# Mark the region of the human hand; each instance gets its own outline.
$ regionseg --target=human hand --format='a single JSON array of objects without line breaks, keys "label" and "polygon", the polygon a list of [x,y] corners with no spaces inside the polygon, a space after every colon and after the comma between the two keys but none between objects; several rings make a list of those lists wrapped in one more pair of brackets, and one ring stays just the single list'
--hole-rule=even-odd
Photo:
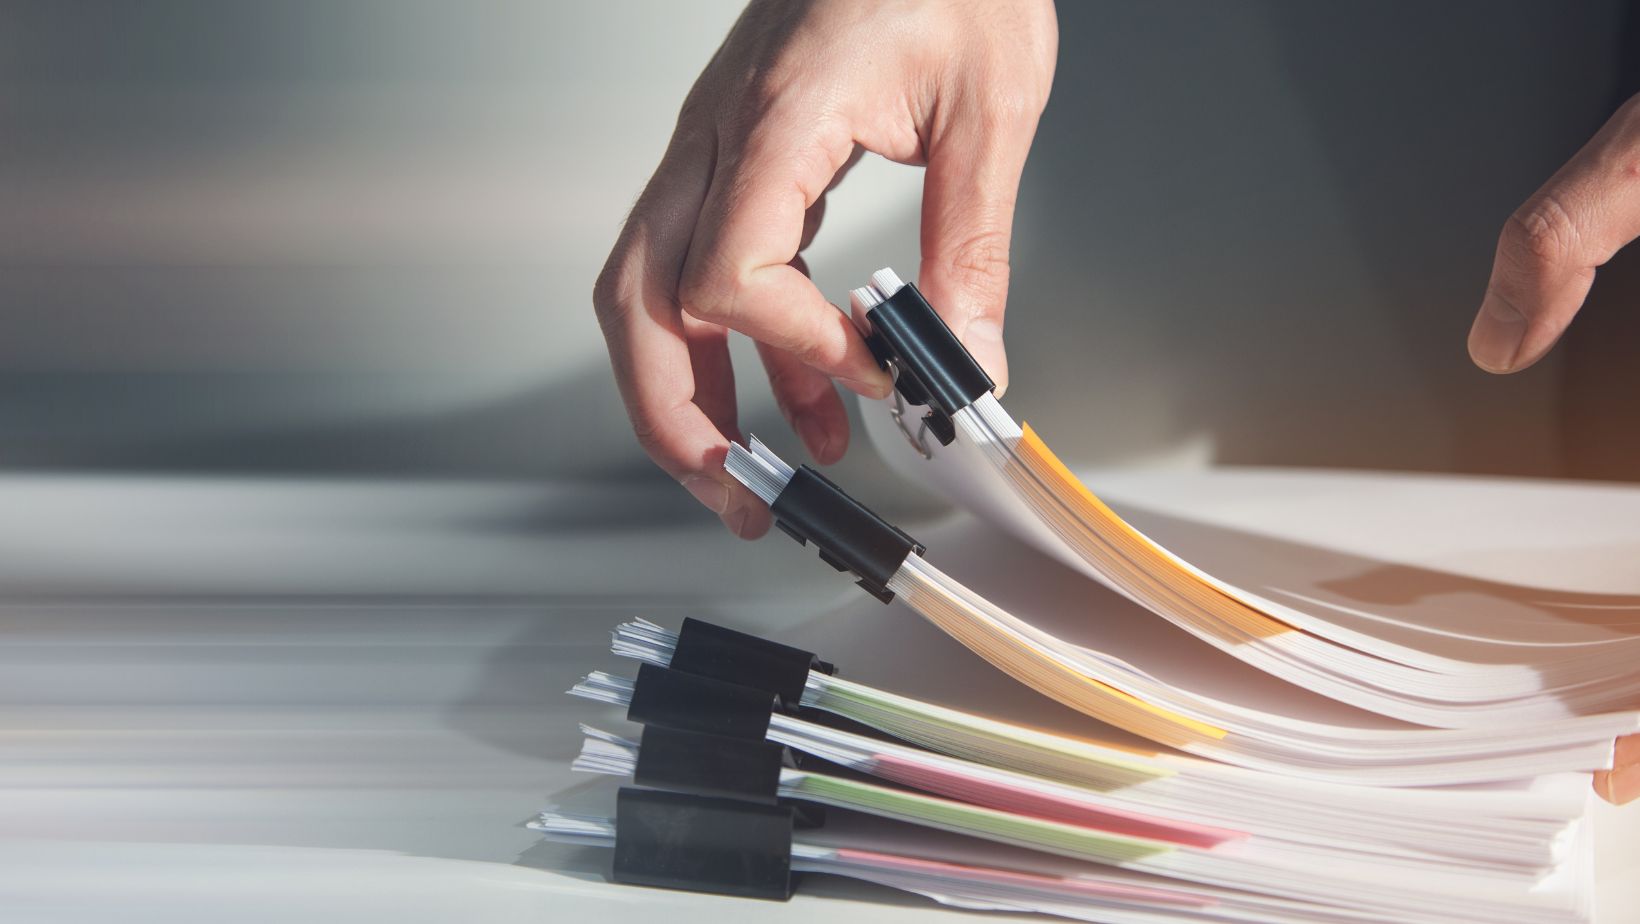
[{"label": "human hand", "polygon": [[1582,306],[1598,268],[1640,234],[1640,99],[1638,95],[1623,106],[1588,143],[1509,219],[1500,237],[1490,282],[1468,340],[1471,357],[1482,368],[1495,373],[1511,373],[1529,367],[1547,353]]},{"label": "human hand", "polygon": [[1597,772],[1594,776],[1594,787],[1601,797],[1615,804],[1623,804],[1640,797],[1640,733],[1618,739],[1615,746],[1613,770]]},{"label": "human hand", "polygon": [[926,0],[892,3],[753,0],[686,98],[667,152],[628,219],[594,289],[594,301],[619,387],[639,442],[651,458],[743,538],[760,537],[771,523],[766,506],[721,469],[730,439],[740,439],[727,335],[733,329],[755,340],[779,407],[817,461],[830,464],[842,456],[849,440],[846,412],[828,376],[865,396],[884,397],[892,386],[846,314],[829,304],[808,278],[801,256],[820,226],[826,194],[864,149],[903,163],[925,165],[919,285],[1002,390],[1007,378],[1001,339],[1012,216],[1020,173],[1052,80],[1058,32],[1050,0]]}]

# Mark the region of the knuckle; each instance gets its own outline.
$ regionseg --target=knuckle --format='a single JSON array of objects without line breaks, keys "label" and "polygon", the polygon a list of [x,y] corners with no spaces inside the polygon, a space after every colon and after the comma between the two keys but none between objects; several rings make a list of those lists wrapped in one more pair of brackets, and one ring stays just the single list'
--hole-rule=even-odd
[{"label": "knuckle", "polygon": [[666,428],[668,415],[636,411],[631,414],[632,429],[637,442],[646,455],[664,468],[672,468],[672,462],[667,452]]},{"label": "knuckle", "polygon": [[596,277],[592,291],[593,304],[601,310],[620,302],[623,290],[619,266],[620,262],[614,254]]},{"label": "knuckle", "polygon": [[741,94],[742,115],[759,120],[776,111],[788,98],[800,81],[797,69],[788,62],[776,61],[763,68],[748,72],[743,79]]},{"label": "knuckle", "polygon": [[714,323],[726,323],[733,313],[733,307],[743,286],[737,273],[723,268],[713,260],[703,260],[687,266],[679,282],[679,300],[684,311],[697,319]]},{"label": "knuckle", "polygon": [[746,69],[729,77],[713,97],[702,100],[697,116],[701,124],[712,125],[721,136],[728,139],[745,138],[762,126],[778,120],[782,109],[788,107],[796,93],[793,87],[798,81],[788,68],[777,62]]},{"label": "knuckle", "polygon": [[990,128],[1001,131],[1022,131],[1035,123],[1041,112],[1042,106],[1038,99],[1038,94],[1026,87],[1003,84],[989,90],[984,119]]},{"label": "knuckle", "polygon": [[999,294],[1006,291],[1010,270],[1009,239],[1004,231],[988,230],[965,237],[951,252],[947,267],[957,283],[970,290],[976,290],[985,295]]},{"label": "knuckle", "polygon": [[1034,126],[1046,105],[1050,84],[1039,75],[1020,68],[1014,58],[991,58],[982,62],[981,69],[985,76],[982,83],[976,88],[981,117],[990,128],[1008,131],[1027,130]]},{"label": "knuckle", "polygon": [[1529,268],[1547,268],[1563,263],[1575,253],[1579,236],[1577,225],[1568,211],[1554,194],[1542,193],[1535,196],[1512,216],[1504,232],[1504,246],[1514,258]]},{"label": "knuckle", "polygon": [[592,300],[601,331],[607,340],[614,336],[630,314],[633,301],[631,287],[625,280],[626,275],[621,270],[616,260],[613,256],[610,262],[600,273],[593,286]]},{"label": "knuckle", "polygon": [[709,89],[698,83],[686,97],[679,109],[676,124],[675,134],[686,135],[699,131],[701,126],[709,126],[715,122],[719,108]]}]

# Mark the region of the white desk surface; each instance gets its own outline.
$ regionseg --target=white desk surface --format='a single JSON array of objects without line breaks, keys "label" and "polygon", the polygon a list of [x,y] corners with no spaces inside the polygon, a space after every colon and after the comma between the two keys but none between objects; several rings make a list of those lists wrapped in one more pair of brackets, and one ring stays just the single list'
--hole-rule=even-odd
[{"label": "white desk surface", "polygon": [[[600,851],[543,845],[520,824],[544,805],[601,783],[568,772],[581,720],[614,716],[561,694],[586,669],[621,666],[606,650],[608,628],[632,616],[673,623],[689,614],[773,632],[860,597],[856,589],[783,538],[740,544],[670,497],[634,497],[605,489],[452,484],[13,478],[0,486],[0,831],[0,917],[9,922],[204,921],[557,921],[590,915],[609,922],[651,921],[662,909],[675,924],[869,914],[872,921],[960,920],[931,902],[876,887],[813,876],[786,906],[616,886],[602,882]],[[1640,809],[1599,806],[1594,816],[1599,844],[1601,924],[1640,921]],[[683,517],[673,524],[651,521],[655,506]]]}]

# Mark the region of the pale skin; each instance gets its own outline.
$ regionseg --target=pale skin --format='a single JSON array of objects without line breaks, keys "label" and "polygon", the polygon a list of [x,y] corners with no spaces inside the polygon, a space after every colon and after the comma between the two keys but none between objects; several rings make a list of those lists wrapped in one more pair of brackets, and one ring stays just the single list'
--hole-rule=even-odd
[{"label": "pale skin", "polygon": [[[687,96],[666,154],[629,217],[595,287],[594,302],[622,396],[639,442],[652,459],[742,538],[758,538],[772,525],[766,506],[722,470],[729,442],[740,438],[727,337],[734,330],[754,340],[778,406],[816,461],[826,465],[842,458],[850,439],[847,417],[833,381],[865,397],[885,397],[891,387],[853,323],[810,283],[801,255],[820,227],[827,193],[864,151],[925,168],[918,285],[1004,392],[1009,377],[1002,339],[1014,204],[1021,173],[1052,82],[1059,35],[1051,0],[886,0],[882,2],[753,0]],[[1531,366],[1549,351],[1583,304],[1599,266],[1640,235],[1640,97],[1635,98],[1506,222],[1468,346],[1475,364],[1493,373],[1512,373]],[[1618,741],[1616,770],[1595,775],[1596,791],[1615,803],[1640,797],[1640,735]]]}]

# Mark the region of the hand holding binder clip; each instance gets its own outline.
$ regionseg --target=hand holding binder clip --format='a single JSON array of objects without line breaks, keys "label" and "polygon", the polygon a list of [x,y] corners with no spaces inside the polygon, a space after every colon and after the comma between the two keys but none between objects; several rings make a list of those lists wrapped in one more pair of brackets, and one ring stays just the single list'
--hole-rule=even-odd
[{"label": "hand holding binder clip", "polygon": [[895,596],[888,586],[909,556],[927,551],[923,545],[855,500],[818,472],[805,465],[794,470],[753,435],[747,447],[732,443],[724,467],[770,506],[777,526],[801,544],[815,543],[821,558],[837,570],[855,574],[858,585],[886,604]]},{"label": "hand holding binder clip", "polygon": [[[992,381],[913,283],[904,282],[890,267],[874,273],[871,284],[851,291],[851,301],[864,318],[867,344],[881,366],[893,376],[895,407],[891,413],[899,430],[925,459],[933,456],[925,438],[931,431],[941,445],[949,445],[956,435],[952,416],[995,388]],[[914,433],[905,419],[909,405],[928,407]]]},{"label": "hand holding binder clip", "polygon": [[[868,326],[867,342],[881,365],[892,372],[895,384],[895,419],[903,434],[926,459],[933,454],[925,439],[930,432],[945,446],[955,438],[954,416],[993,391],[994,384],[913,284],[906,283],[887,267],[874,274],[871,285],[854,290],[851,298]],[[850,497],[820,473],[804,465],[794,470],[753,436],[746,447],[733,443],[724,464],[728,472],[769,504],[777,526],[802,544],[815,543],[822,559],[840,571],[853,572],[860,586],[886,603],[895,596],[887,586],[909,556],[927,551],[924,546]],[[906,404],[928,407],[915,434],[905,420]]]}]

